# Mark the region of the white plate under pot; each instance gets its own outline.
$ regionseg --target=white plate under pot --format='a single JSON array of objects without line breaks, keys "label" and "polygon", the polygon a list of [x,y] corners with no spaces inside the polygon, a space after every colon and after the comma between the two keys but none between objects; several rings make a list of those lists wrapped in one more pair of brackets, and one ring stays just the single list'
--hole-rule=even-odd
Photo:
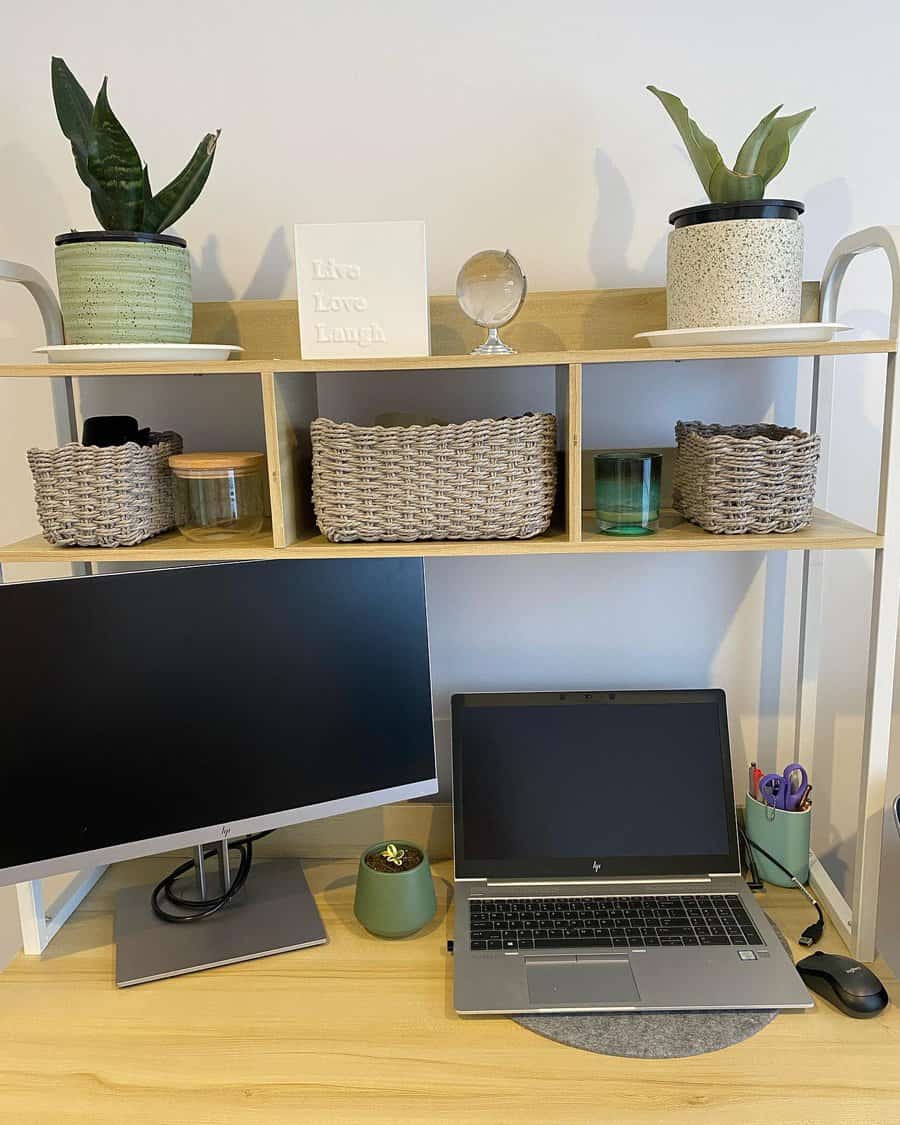
[{"label": "white plate under pot", "polygon": [[244,350],[237,345],[162,343],[149,344],[133,343],[112,343],[108,344],[89,344],[51,345],[35,348],[33,352],[47,355],[50,363],[153,362],[207,362],[225,361]]},{"label": "white plate under pot", "polygon": [[671,329],[637,333],[634,338],[647,340],[652,347],[669,347],[710,346],[732,344],[799,343],[815,343],[831,341],[836,332],[847,331],[850,326],[838,323],[820,322],[805,322],[792,324],[752,325]]}]

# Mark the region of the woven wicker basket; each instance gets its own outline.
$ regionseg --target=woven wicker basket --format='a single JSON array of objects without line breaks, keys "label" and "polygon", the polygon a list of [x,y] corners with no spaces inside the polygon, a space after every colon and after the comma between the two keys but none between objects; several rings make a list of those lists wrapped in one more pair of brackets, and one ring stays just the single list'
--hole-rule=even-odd
[{"label": "woven wicker basket", "polygon": [[531,414],[517,418],[470,421],[462,424],[397,427],[362,427],[318,417],[311,425],[313,456],[313,500],[319,529],[332,542],[528,538],[539,534],[549,527],[556,488],[556,419],[551,414]]},{"label": "woven wicker basket", "polygon": [[74,442],[52,450],[29,449],[27,455],[34,482],[38,518],[47,542],[58,546],[97,546],[110,547],[134,545],[176,525],[171,472],[168,467],[168,456],[182,451],[182,439],[176,432],[151,433],[152,445],[142,446],[132,443],[110,447],[85,446]]},{"label": "woven wicker basket", "polygon": [[673,504],[685,518],[711,532],[727,534],[793,532],[809,524],[812,516],[821,436],[771,425],[725,426],[679,421],[676,426],[677,451],[673,481]]}]

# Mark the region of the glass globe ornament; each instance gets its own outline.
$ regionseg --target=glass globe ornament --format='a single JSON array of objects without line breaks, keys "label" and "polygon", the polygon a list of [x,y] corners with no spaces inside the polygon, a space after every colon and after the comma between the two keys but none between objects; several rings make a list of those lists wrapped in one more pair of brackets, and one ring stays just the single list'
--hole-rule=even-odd
[{"label": "glass globe ornament", "polygon": [[464,263],[457,276],[456,291],[458,303],[466,316],[480,326],[488,329],[487,339],[469,354],[497,355],[515,354],[515,350],[501,340],[498,330],[512,321],[522,307],[527,291],[527,280],[516,258],[507,251],[485,250],[475,254]]}]

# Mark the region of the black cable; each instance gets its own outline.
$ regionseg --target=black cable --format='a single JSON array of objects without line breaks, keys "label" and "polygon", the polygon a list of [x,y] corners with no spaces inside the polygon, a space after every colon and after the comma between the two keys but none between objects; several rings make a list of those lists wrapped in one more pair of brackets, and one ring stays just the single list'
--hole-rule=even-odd
[{"label": "black cable", "polygon": [[[271,834],[271,830],[228,842],[228,848],[238,850],[241,856],[239,867],[229,886],[222,894],[205,899],[188,899],[176,893],[173,888],[176,881],[197,866],[196,860],[192,858],[183,863],[157,884],[151,895],[151,904],[154,913],[160,920],[176,924],[182,924],[203,920],[215,914],[240,892],[248,879],[253,859],[253,843]],[[185,913],[176,913],[166,910],[160,903],[161,896],[172,906],[180,908]],[[203,852],[203,860],[214,857],[217,853],[215,847]]]},{"label": "black cable", "polygon": [[760,877],[755,857],[744,833],[742,820],[739,824],[739,829],[742,841],[742,854],[750,877],[747,884],[752,891],[764,891],[764,886]]},{"label": "black cable", "polygon": [[743,828],[739,826],[739,830],[745,844],[752,854],[753,848],[760,853],[789,877],[805,896],[816,910],[818,916],[817,921],[806,928],[798,940],[800,945],[807,947],[815,944],[821,939],[824,928],[824,915],[817,901],[802,882],[782,863],[759,845],[748,838]]}]

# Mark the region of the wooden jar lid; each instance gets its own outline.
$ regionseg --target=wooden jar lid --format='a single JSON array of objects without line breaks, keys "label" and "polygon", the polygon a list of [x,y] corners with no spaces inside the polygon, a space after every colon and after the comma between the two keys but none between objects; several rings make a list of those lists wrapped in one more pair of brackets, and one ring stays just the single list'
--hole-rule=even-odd
[{"label": "wooden jar lid", "polygon": [[232,471],[244,474],[260,469],[265,461],[265,454],[258,452],[242,451],[232,452],[196,452],[176,454],[169,457],[169,466],[178,474],[190,475],[195,474],[212,475],[225,474]]}]

